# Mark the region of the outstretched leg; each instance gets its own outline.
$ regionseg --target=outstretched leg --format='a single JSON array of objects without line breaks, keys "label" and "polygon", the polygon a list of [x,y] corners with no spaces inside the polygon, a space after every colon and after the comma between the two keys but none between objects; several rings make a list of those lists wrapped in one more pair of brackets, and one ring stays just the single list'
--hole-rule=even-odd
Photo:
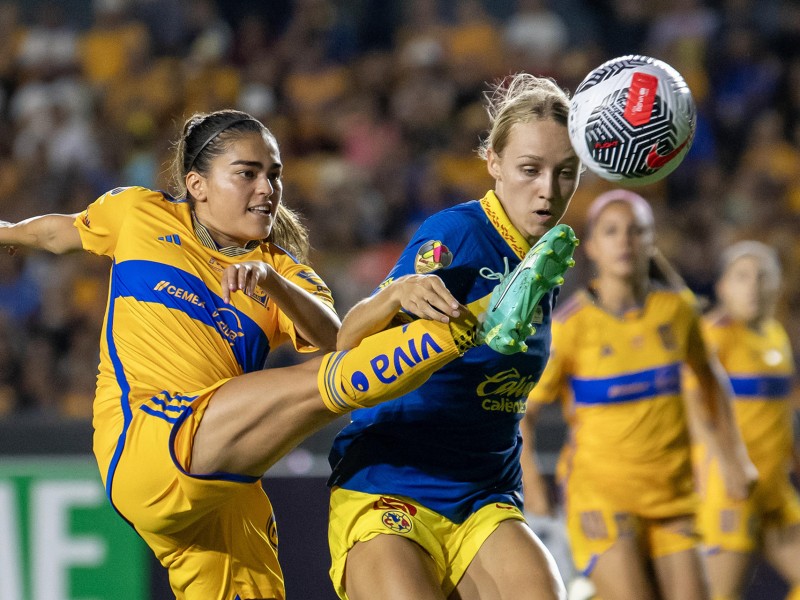
[{"label": "outstretched leg", "polygon": [[475,321],[465,317],[450,324],[420,321],[374,334],[349,351],[331,353],[295,366],[261,371],[233,378],[220,387],[209,402],[194,438],[190,471],[196,474],[220,472],[259,476],[305,438],[336,419],[339,415],[359,407],[372,406],[397,397],[425,382],[431,374],[459,356],[474,344]]},{"label": "outstretched leg", "polygon": [[493,292],[484,322],[479,325],[476,318],[468,312],[446,324],[434,321],[420,320],[371,335],[351,350],[331,353],[322,358],[284,369],[274,369],[238,376],[222,385],[209,403],[194,438],[190,472],[197,474],[222,472],[259,476],[302,440],[334,420],[336,416],[358,408],[370,407],[395,398],[422,385],[433,373],[479,343],[486,343],[499,352],[510,354],[526,350],[524,339],[531,331],[531,315],[542,296],[561,282],[563,273],[573,264],[572,256],[577,240],[569,226],[559,225],[545,235],[508,277]]}]

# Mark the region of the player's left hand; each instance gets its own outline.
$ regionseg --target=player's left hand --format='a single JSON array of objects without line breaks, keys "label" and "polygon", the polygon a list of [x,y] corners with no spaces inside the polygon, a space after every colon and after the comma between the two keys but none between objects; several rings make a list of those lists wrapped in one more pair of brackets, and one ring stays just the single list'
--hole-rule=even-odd
[{"label": "player's left hand", "polygon": [[223,300],[226,304],[230,303],[231,295],[236,291],[240,290],[249,295],[254,293],[256,287],[267,281],[270,276],[274,271],[270,265],[260,261],[248,261],[231,265],[223,271],[221,282],[222,288],[222,296]]},{"label": "player's left hand", "polygon": [[754,464],[747,457],[745,460],[733,461],[720,460],[720,466],[727,494],[732,500],[745,500],[749,498],[758,480],[758,472]]}]

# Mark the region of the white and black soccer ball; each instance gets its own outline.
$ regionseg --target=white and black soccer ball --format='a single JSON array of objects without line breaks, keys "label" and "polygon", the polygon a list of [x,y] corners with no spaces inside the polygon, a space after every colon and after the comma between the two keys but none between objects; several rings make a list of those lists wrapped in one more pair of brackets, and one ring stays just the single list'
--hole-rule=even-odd
[{"label": "white and black soccer ball", "polygon": [[675,170],[690,148],[696,130],[696,107],[689,88],[680,74],[665,62],[646,56],[630,55],[609,60],[591,71],[579,86],[572,97],[568,123],[569,134],[574,149],[586,167],[604,179],[626,186],[642,185],[656,182]]}]

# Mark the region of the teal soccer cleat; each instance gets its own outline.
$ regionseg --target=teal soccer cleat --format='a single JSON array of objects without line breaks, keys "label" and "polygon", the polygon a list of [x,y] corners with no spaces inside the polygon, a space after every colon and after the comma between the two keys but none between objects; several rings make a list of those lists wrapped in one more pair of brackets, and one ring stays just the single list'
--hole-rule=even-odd
[{"label": "teal soccer cleat", "polygon": [[564,281],[563,274],[576,263],[572,257],[578,241],[572,228],[564,224],[559,224],[544,235],[531,249],[516,268],[493,289],[483,323],[479,327],[477,336],[479,341],[488,345],[497,352],[508,355],[525,351],[527,347],[524,340],[535,332],[532,321],[535,308],[546,293]]}]

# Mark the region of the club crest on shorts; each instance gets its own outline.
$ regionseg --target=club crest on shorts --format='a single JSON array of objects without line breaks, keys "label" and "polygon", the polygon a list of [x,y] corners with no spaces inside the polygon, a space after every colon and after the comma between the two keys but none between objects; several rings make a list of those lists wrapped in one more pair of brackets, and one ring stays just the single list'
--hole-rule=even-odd
[{"label": "club crest on shorts", "polygon": [[383,513],[382,517],[382,521],[385,526],[391,530],[398,533],[408,533],[413,529],[413,524],[409,516],[402,511],[394,510],[390,510]]},{"label": "club crest on shorts", "polygon": [[416,273],[421,274],[429,273],[448,266],[452,263],[453,255],[448,248],[440,241],[432,240],[423,244],[419,249],[415,258],[414,268]]},{"label": "club crest on shorts", "polygon": [[278,546],[278,539],[277,524],[274,515],[271,514],[268,521],[267,526],[267,531],[269,542],[277,552]]}]

